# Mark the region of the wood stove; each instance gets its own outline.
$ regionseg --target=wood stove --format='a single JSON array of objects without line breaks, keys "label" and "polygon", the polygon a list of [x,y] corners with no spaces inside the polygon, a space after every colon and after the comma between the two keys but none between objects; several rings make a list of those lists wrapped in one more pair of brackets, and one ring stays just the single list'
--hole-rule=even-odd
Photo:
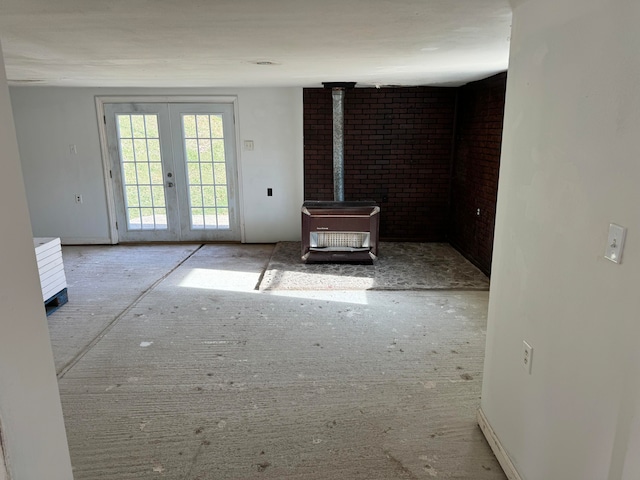
[{"label": "wood stove", "polygon": [[344,201],[344,137],[343,133],[344,111],[344,96],[346,88],[353,88],[355,83],[348,82],[324,83],[325,88],[331,88],[333,103],[333,161],[334,201],[307,201],[302,204],[302,260],[307,263],[316,262],[335,262],[372,263],[378,256],[379,207],[374,201]]},{"label": "wood stove", "polygon": [[379,208],[374,202],[362,201],[339,202],[308,201],[303,203],[302,210],[302,258],[306,263],[327,262],[373,263],[378,254]]}]

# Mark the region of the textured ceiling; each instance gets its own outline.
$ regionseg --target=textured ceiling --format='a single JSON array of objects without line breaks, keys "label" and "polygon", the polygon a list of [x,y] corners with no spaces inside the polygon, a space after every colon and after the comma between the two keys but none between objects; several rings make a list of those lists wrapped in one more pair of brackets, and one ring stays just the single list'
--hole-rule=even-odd
[{"label": "textured ceiling", "polygon": [[[0,0],[0,35],[10,84],[77,86],[192,87],[318,86],[324,81],[352,81],[362,86],[383,85],[460,85],[507,69],[511,14],[508,0],[109,0]],[[273,62],[269,65],[258,65],[257,62]]]}]

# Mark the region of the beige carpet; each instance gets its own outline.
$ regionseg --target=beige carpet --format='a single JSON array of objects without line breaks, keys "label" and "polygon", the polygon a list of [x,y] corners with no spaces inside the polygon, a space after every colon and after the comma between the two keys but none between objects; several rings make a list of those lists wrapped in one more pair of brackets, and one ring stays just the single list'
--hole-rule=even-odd
[{"label": "beige carpet", "polygon": [[379,256],[373,265],[356,265],[340,263],[304,264],[301,260],[301,246],[299,242],[280,242],[276,246],[259,287],[260,290],[425,290],[444,289],[489,290],[489,278],[447,243],[411,243],[381,242]]}]

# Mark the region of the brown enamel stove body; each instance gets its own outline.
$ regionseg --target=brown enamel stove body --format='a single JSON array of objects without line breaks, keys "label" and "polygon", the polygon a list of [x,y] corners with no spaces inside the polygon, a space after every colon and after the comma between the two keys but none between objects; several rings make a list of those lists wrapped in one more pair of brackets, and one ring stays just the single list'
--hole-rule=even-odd
[{"label": "brown enamel stove body", "polygon": [[303,203],[302,210],[302,258],[306,263],[323,262],[373,263],[378,254],[379,208],[375,202],[364,201],[342,202],[308,201]]}]

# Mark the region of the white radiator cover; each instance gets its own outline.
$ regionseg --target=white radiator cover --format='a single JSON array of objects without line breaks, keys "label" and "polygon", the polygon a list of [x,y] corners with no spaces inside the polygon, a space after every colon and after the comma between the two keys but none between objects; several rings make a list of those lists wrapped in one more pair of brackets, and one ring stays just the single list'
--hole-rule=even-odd
[{"label": "white radiator cover", "polygon": [[46,301],[67,287],[62,255],[60,238],[33,238],[39,274],[42,291],[43,301]]}]

